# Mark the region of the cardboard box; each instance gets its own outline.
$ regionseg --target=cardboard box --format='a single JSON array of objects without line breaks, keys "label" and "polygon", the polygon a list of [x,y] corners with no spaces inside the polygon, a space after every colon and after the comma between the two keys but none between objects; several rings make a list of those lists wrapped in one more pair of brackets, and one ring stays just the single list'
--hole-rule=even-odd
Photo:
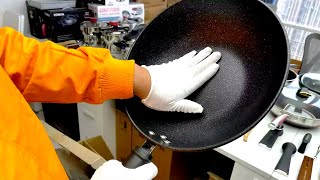
[{"label": "cardboard box", "polygon": [[145,17],[144,9],[144,5],[140,3],[131,3],[128,5],[121,5],[107,6],[96,4],[88,4],[88,8],[93,12],[94,16],[95,17],[100,21],[104,22],[117,21],[121,21],[123,18],[123,16],[128,16],[131,18],[141,18],[143,23],[144,21],[144,15]]},{"label": "cardboard box", "polygon": [[120,6],[106,6],[98,4],[88,4],[88,10],[89,8],[92,12],[94,17],[95,17],[99,20],[98,21],[110,22],[108,21],[118,21],[121,17],[121,13]]},{"label": "cardboard box", "polygon": [[206,173],[209,175],[209,179],[207,180],[224,180],[224,179],[213,173],[209,171],[209,172]]},{"label": "cardboard box", "polygon": [[103,136],[97,136],[92,138],[91,138],[78,142],[82,145],[93,152],[100,155],[101,156],[106,160],[114,159],[114,158],[111,152],[107,146],[105,142],[102,137]]},{"label": "cardboard box", "polygon": [[168,0],[167,5],[168,3],[168,7],[169,7],[177,3],[178,2],[182,1],[180,0]]},{"label": "cardboard box", "polygon": [[108,160],[114,159],[109,149],[101,136],[99,136],[88,139],[78,142],[75,141],[70,138],[51,126],[45,122],[41,121],[49,137],[54,141],[63,147],[63,148],[56,149],[57,154],[70,180],[71,179],[84,180],[89,179],[93,174],[95,170]]},{"label": "cardboard box", "polygon": [[[58,148],[60,149],[56,149],[57,154],[67,174],[69,179],[79,180],[79,179],[83,180],[88,179],[92,176],[95,171],[91,166],[73,154],[68,150],[65,148]],[[114,159],[110,151],[106,145],[102,137],[101,136],[97,136],[97,137],[90,138],[79,142],[83,147],[88,149],[93,152],[101,156],[106,160]]]},{"label": "cardboard box", "polygon": [[44,20],[46,24],[46,30],[47,38],[53,41],[54,42],[60,42],[64,41],[73,40],[83,39],[83,35],[80,29],[80,24],[84,21],[89,19],[90,17],[90,11],[84,8],[77,8],[73,9],[62,9],[50,10],[46,10],[43,12],[44,16]]},{"label": "cardboard box", "polygon": [[55,150],[61,163],[67,175],[70,180],[89,180],[92,176],[95,170],[86,163],[73,154],[71,152],[64,148],[60,148]]},{"label": "cardboard box", "polygon": [[144,7],[149,6],[164,5],[167,5],[167,0],[135,0],[135,2],[142,3],[146,6]]},{"label": "cardboard box", "polygon": [[81,8],[87,8],[88,6],[88,4],[97,4],[110,6],[117,5],[129,5],[129,0],[76,0],[76,7]]},{"label": "cardboard box", "polygon": [[156,6],[150,6],[145,8],[145,22],[148,23],[149,23],[156,17],[161,13],[167,8],[167,5],[160,5]]}]

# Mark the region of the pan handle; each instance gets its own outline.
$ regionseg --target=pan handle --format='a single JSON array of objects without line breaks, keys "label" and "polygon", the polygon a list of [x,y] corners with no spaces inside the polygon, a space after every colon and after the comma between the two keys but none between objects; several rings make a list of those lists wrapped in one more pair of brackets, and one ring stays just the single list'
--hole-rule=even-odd
[{"label": "pan handle", "polygon": [[132,152],[127,161],[124,165],[125,167],[130,169],[134,169],[150,162],[151,162],[152,156],[152,152],[155,147],[154,145],[147,141],[140,147],[138,147]]}]

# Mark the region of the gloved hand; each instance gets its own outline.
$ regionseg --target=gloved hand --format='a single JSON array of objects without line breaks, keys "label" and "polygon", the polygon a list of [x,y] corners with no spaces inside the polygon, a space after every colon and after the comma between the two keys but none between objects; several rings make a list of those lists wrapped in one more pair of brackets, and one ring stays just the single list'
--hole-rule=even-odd
[{"label": "gloved hand", "polygon": [[157,175],[158,171],[157,167],[152,163],[152,162],[139,167],[135,169],[129,169],[124,167],[121,162],[120,162],[116,160],[109,160],[97,169],[93,175],[91,179],[92,180],[150,180],[154,178]]},{"label": "gloved hand", "polygon": [[212,53],[212,48],[207,47],[197,54],[195,50],[178,59],[160,65],[142,66],[147,69],[151,77],[151,88],[148,96],[141,101],[144,105],[152,109],[160,111],[172,111],[188,113],[203,113],[203,107],[198,103],[185,99],[188,96],[201,86],[208,80],[218,71],[219,67],[216,63],[221,57],[221,52],[216,52]]}]

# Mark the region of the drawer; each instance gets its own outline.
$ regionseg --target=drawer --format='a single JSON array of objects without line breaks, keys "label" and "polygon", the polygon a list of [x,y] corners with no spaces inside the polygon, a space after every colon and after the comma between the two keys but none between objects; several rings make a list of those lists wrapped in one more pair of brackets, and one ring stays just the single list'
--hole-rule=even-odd
[{"label": "drawer", "polygon": [[95,105],[92,105],[84,103],[80,103],[79,105],[78,103],[78,111],[79,125],[80,135],[80,139],[84,139],[93,137],[98,135],[102,135],[102,131],[100,119],[101,119],[99,109],[100,108]]}]

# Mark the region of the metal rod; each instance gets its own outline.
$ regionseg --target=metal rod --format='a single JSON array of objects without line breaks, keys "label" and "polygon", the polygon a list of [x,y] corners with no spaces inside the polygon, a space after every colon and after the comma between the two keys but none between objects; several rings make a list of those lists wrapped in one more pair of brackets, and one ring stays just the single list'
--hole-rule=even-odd
[{"label": "metal rod", "polygon": [[320,150],[320,145],[319,145],[316,153],[314,157],[314,159],[316,159],[318,154],[319,154]]}]

